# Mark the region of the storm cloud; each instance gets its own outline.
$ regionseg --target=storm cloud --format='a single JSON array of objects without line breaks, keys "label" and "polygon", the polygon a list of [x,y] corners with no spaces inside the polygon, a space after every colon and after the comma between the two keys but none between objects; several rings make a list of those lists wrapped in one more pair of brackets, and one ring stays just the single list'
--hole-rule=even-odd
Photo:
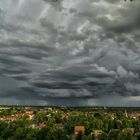
[{"label": "storm cloud", "polygon": [[71,106],[75,105],[82,106],[94,106],[98,105],[113,106],[140,106],[138,100],[140,96],[140,38],[140,1],[136,0],[132,2],[121,0],[56,0],[1,0],[0,3],[0,100],[1,104],[17,104],[40,105],[67,105]]}]

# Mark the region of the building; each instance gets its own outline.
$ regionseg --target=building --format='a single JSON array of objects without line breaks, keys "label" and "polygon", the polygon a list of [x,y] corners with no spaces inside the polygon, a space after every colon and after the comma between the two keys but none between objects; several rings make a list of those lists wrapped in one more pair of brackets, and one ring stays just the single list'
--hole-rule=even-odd
[{"label": "building", "polygon": [[38,126],[38,128],[41,128],[39,129],[46,127],[47,126],[47,122],[45,121],[41,122],[40,122]]},{"label": "building", "polygon": [[85,126],[75,126],[74,129],[74,134],[76,135],[80,133],[83,135],[85,134]]},{"label": "building", "polygon": [[64,125],[61,123],[57,123],[56,126],[57,129],[64,129]]},{"label": "building", "polygon": [[96,138],[99,138],[103,133],[103,131],[101,130],[92,130],[94,131],[90,134],[92,135]]},{"label": "building", "polygon": [[129,135],[133,135],[135,130],[134,128],[125,128],[121,130],[123,131],[122,132]]},{"label": "building", "polygon": [[33,115],[33,111],[26,111],[25,114],[29,115]]}]

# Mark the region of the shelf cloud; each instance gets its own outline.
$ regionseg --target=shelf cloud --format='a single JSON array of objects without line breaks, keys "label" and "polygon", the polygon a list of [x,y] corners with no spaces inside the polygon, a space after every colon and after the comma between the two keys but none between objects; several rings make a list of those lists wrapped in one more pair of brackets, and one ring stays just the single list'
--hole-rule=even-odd
[{"label": "shelf cloud", "polygon": [[132,2],[121,0],[74,0],[18,0],[1,0],[0,3],[0,102],[3,104],[46,105],[93,106],[91,105],[112,106],[131,106],[131,100],[132,102],[132,106],[139,106],[138,99],[140,96],[140,54],[140,1],[136,0]]}]

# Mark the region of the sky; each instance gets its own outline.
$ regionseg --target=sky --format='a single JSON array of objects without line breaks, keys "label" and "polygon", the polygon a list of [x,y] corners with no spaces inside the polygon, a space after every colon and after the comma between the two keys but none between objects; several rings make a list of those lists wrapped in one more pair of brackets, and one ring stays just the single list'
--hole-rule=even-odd
[{"label": "sky", "polygon": [[0,0],[0,104],[4,104],[11,105],[15,104],[24,105],[42,105],[81,106],[140,106],[140,0],[134,0],[133,2],[121,0]]}]

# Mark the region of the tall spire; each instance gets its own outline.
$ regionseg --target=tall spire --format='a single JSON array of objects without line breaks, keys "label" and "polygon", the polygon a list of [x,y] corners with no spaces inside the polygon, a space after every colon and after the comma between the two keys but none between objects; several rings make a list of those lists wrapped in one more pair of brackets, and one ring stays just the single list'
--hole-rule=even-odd
[{"label": "tall spire", "polygon": [[125,117],[128,118],[128,115],[126,109],[125,112]]}]

